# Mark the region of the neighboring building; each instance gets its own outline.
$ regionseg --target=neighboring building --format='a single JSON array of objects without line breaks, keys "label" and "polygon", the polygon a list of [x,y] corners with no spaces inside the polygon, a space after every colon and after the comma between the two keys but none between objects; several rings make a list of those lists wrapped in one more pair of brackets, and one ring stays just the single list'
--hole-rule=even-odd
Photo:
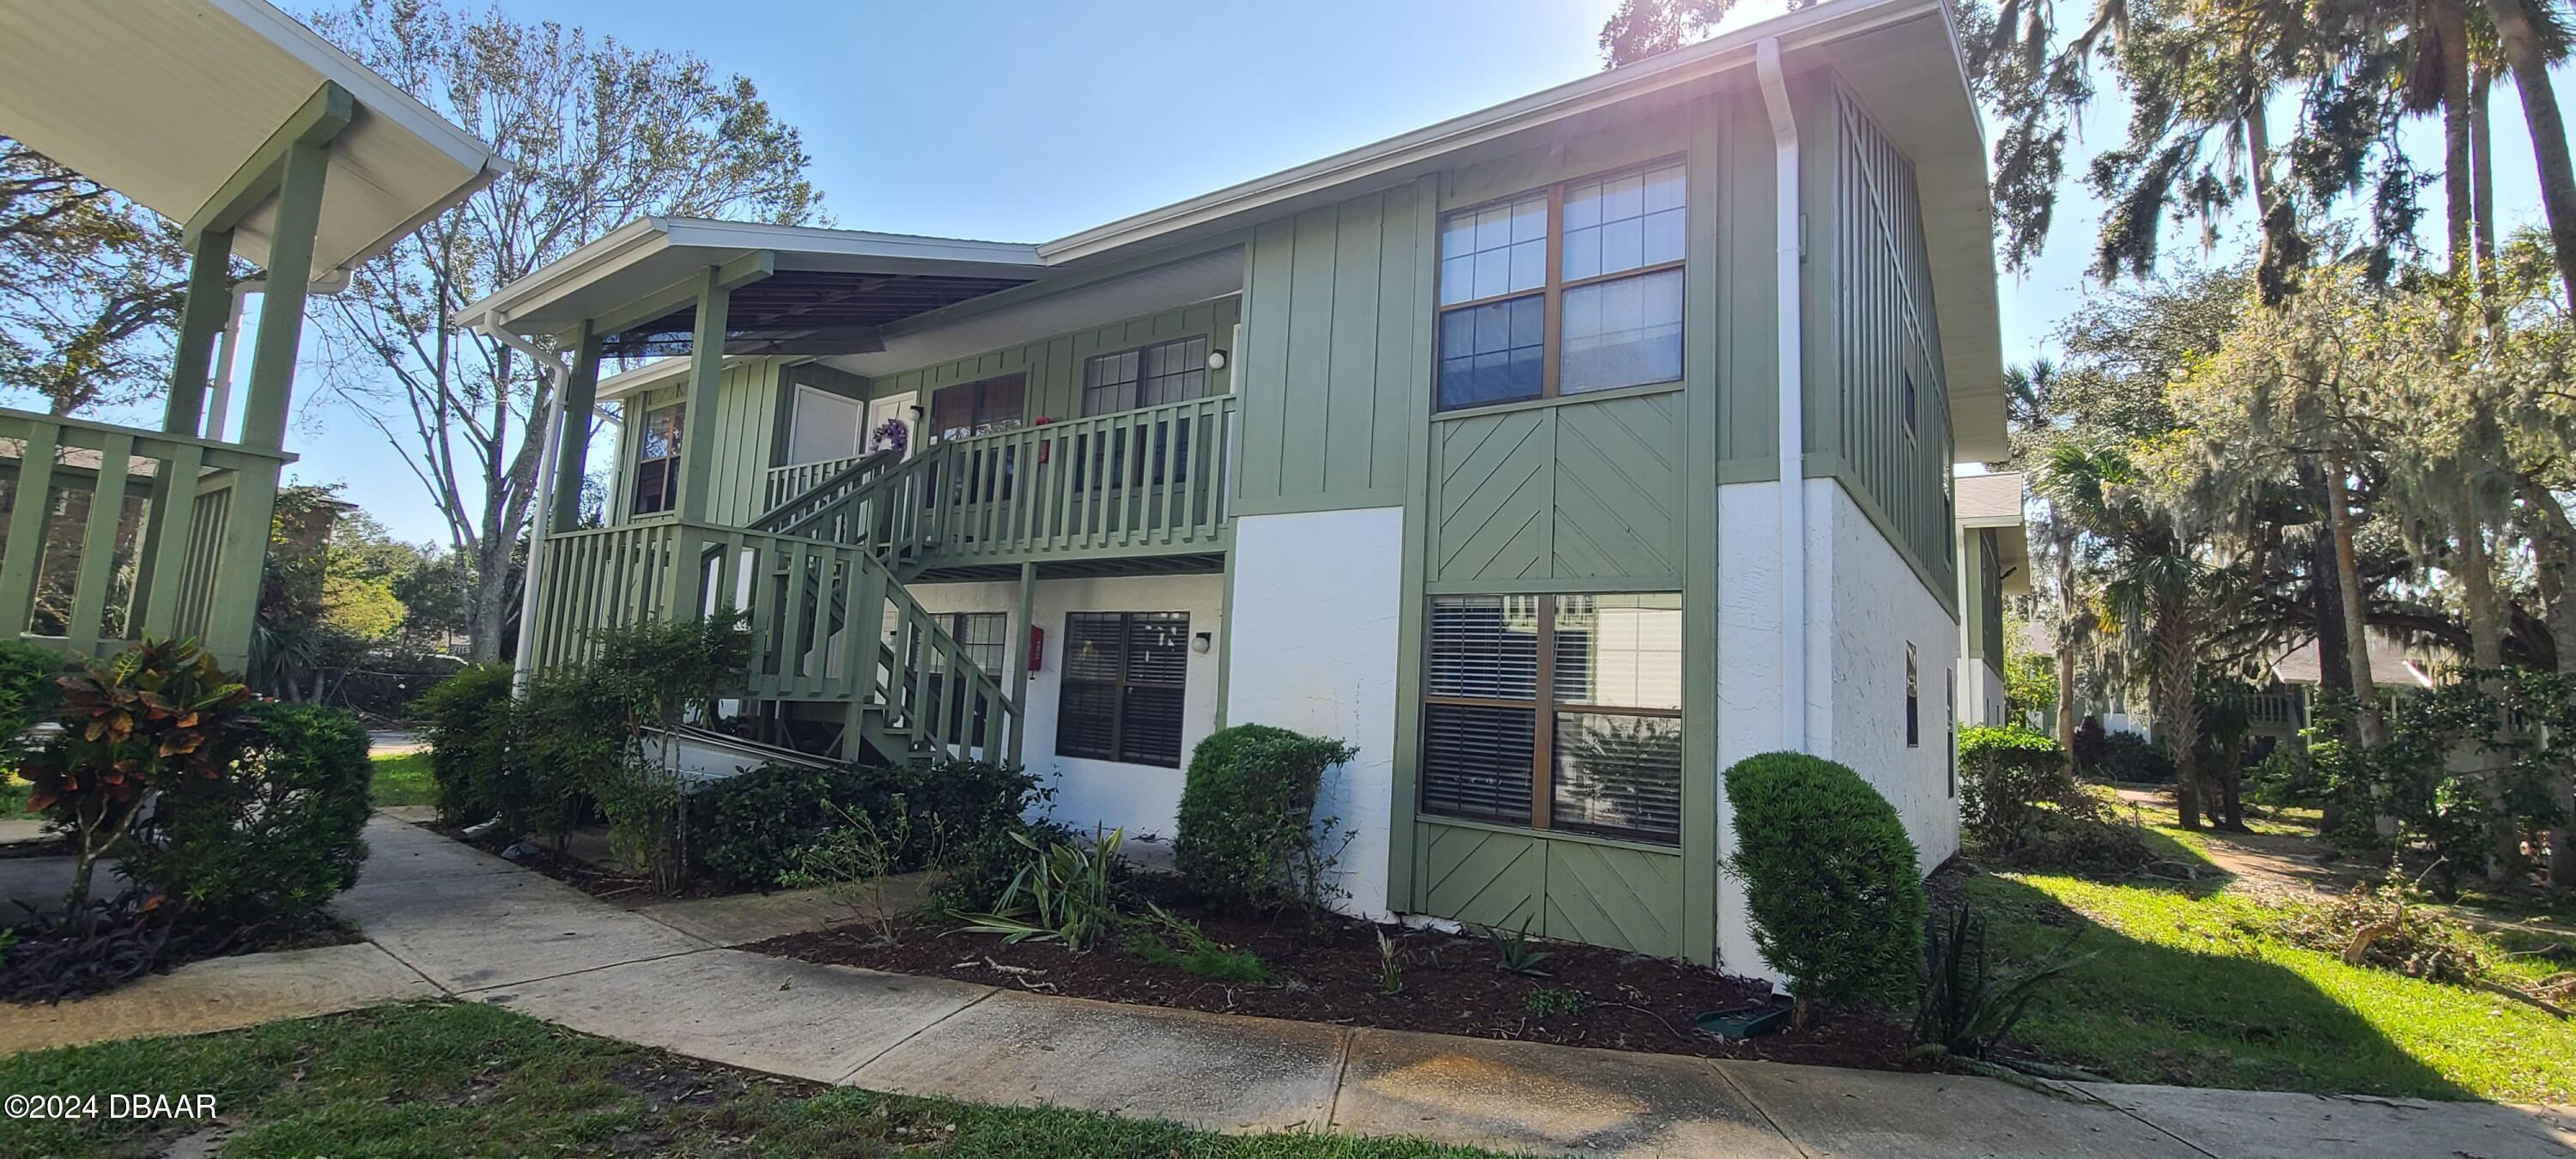
[{"label": "neighboring building", "polygon": [[[1958,846],[1940,681],[1961,653],[1951,465],[2006,454],[1985,154],[1950,15],[1938,0],[1839,0],[1416,132],[1036,246],[665,218],[636,221],[463,312],[462,320],[566,348],[570,406],[622,409],[611,525],[543,539],[531,647],[540,666],[579,658],[603,626],[730,605],[749,610],[756,650],[739,706],[763,740],[863,760],[940,750],[1018,759],[1056,778],[1060,818],[1169,835],[1192,746],[1224,722],[1261,722],[1348,739],[1360,755],[1330,777],[1320,810],[1355,833],[1338,862],[1352,912],[1425,915],[1755,969],[1738,887],[1718,871],[1732,844],[1719,770],[1783,747],[1829,755],[1868,776],[1904,815],[1927,872]],[[564,429],[550,519],[569,528],[590,424]],[[601,357],[687,353],[600,381]],[[888,419],[904,425],[905,452],[873,449]]]},{"label": "neighboring building", "polygon": [[[126,0],[112,5],[0,0],[0,132],[183,226],[192,261],[165,416],[156,430],[0,408],[0,517],[0,609],[19,635],[84,657],[119,651],[139,635],[197,637],[229,668],[246,664],[281,469],[295,457],[282,450],[307,289],[345,286],[349,273],[506,169],[490,150],[263,0]],[[228,373],[215,372],[216,343],[239,299],[227,282],[233,257],[258,267],[262,302],[247,378],[236,400]]]},{"label": "neighboring building", "polygon": [[1962,723],[1999,725],[2005,722],[2006,597],[2030,594],[2029,565],[2023,506],[2026,478],[2020,472],[1960,476],[1956,479],[1960,634],[1960,662],[1956,674],[1956,719]]},{"label": "neighboring building", "polygon": [[[2293,738],[2311,722],[2323,679],[2317,641],[2309,639],[2283,652],[2267,666],[2272,683],[2257,695],[2252,706],[2253,735]],[[2450,661],[2430,651],[2414,647],[2374,629],[2366,634],[2373,684],[2383,696],[2435,687],[2435,667]]]}]

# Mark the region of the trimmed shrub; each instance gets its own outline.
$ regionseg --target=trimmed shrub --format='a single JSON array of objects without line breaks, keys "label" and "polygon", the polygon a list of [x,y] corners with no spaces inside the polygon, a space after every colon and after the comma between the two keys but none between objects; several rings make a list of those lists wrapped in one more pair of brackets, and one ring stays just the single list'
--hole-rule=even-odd
[{"label": "trimmed shrub", "polygon": [[1249,723],[1223,729],[1204,739],[1192,755],[1180,804],[1173,850],[1175,870],[1213,906],[1249,910],[1320,906],[1331,857],[1318,851],[1313,814],[1324,770],[1349,760],[1357,750],[1337,739],[1314,738],[1276,727]]},{"label": "trimmed shrub", "polygon": [[515,709],[511,757],[501,762],[492,790],[492,802],[507,832],[546,838],[560,854],[572,828],[583,821],[591,809],[593,788],[623,775],[635,751],[627,730],[627,703],[613,681],[599,679],[591,666],[574,666],[542,673],[529,681],[524,698]]},{"label": "trimmed shrub", "polygon": [[2105,780],[2130,783],[2170,783],[2176,780],[2177,770],[2173,757],[2164,745],[2138,733],[2122,731],[2107,735],[2102,759],[2093,774]]},{"label": "trimmed shrub", "polygon": [[1765,960],[1789,977],[1801,1025],[1809,1019],[1811,1003],[1900,996],[1911,988],[1926,921],[1926,897],[1917,868],[1917,854],[1895,809],[1859,775],[1843,765],[1805,754],[1780,752],[1750,757],[1725,772],[1725,789],[1732,813],[1737,848],[1726,867],[1745,884],[1747,915],[1752,935]]},{"label": "trimmed shrub", "polygon": [[190,920],[234,930],[272,924],[291,928],[317,918],[329,899],[353,885],[367,853],[362,833],[370,811],[369,791],[372,772],[366,727],[347,711],[319,706],[262,702],[250,705],[240,760],[228,777],[184,781],[167,789],[123,870],[139,884],[166,894]]},{"label": "trimmed shrub", "polygon": [[2050,737],[2018,724],[1999,726],[1972,726],[1960,730],[1958,743],[1963,825],[1969,841],[1987,850],[2003,852],[2020,848],[2045,806],[2061,804],[2080,795],[2064,753]]},{"label": "trimmed shrub", "polygon": [[808,852],[847,823],[845,815],[864,818],[879,833],[904,835],[891,856],[895,870],[923,869],[939,859],[959,859],[989,838],[1023,829],[1022,818],[1050,796],[1025,769],[986,762],[934,759],[897,767],[845,766],[823,769],[773,763],[708,785],[689,798],[691,844],[705,869],[738,884],[769,887],[799,867]]},{"label": "trimmed shrub", "polygon": [[16,770],[20,756],[16,742],[28,729],[49,716],[60,701],[62,689],[57,680],[73,668],[68,655],[12,637],[0,638],[0,774]]},{"label": "trimmed shrub", "polygon": [[441,681],[420,697],[418,704],[427,722],[424,733],[430,747],[431,776],[441,819],[454,825],[486,820],[498,811],[497,791],[511,757],[513,670],[505,663],[470,665]]}]

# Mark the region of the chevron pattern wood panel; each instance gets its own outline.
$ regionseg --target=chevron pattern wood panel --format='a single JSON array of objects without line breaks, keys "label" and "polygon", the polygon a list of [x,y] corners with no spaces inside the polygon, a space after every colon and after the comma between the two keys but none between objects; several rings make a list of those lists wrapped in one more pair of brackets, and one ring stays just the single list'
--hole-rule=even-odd
[{"label": "chevron pattern wood panel", "polygon": [[1570,841],[1550,841],[1547,850],[1543,929],[1547,937],[1624,949],[1654,956],[1677,956],[1680,952],[1682,890],[1680,857]]},{"label": "chevron pattern wood panel", "polygon": [[1430,576],[1434,581],[1550,579],[1549,537],[1554,483],[1551,410],[1531,410],[1463,418],[1439,423],[1434,432],[1434,520],[1431,532]]},{"label": "chevron pattern wood panel", "polygon": [[1418,876],[1422,910],[1434,915],[1497,928],[1519,929],[1526,920],[1534,933],[1538,931],[1537,917],[1545,879],[1546,843],[1537,837],[1426,822],[1419,826],[1417,846],[1423,859],[1423,872]]},{"label": "chevron pattern wood panel", "polygon": [[1677,392],[1557,407],[1551,413],[1555,418],[1552,550],[1554,579],[1676,577],[1682,572],[1682,394]]}]

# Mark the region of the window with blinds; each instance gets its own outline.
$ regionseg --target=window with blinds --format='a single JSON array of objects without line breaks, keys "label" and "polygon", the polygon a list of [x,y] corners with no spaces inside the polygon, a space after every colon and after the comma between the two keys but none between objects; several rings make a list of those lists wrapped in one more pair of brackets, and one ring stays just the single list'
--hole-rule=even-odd
[{"label": "window with blinds", "polygon": [[636,515],[652,514],[671,510],[676,506],[681,449],[684,433],[685,403],[677,403],[647,411],[639,428],[636,444],[636,458],[630,513]]},{"label": "window with blinds", "polygon": [[1678,842],[1681,792],[1681,610],[1677,593],[1600,595],[1439,596],[1431,600],[1423,732],[1420,809],[1424,812],[1547,829],[1593,832],[1656,843]]},{"label": "window with blinds", "polygon": [[1176,612],[1077,613],[1067,614],[1056,744],[1058,755],[1179,768],[1189,637],[1189,615]]}]

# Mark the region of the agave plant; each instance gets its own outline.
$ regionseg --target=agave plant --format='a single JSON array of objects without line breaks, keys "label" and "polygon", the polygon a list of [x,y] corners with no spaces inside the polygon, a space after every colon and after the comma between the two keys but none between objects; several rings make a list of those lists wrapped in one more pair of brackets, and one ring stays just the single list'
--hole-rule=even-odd
[{"label": "agave plant", "polygon": [[67,895],[65,912],[74,922],[85,919],[95,861],[130,833],[155,791],[193,779],[214,779],[225,775],[238,751],[237,739],[249,724],[240,711],[252,693],[238,677],[228,673],[194,640],[145,640],[123,653],[86,664],[80,672],[60,679],[65,692],[55,717],[63,731],[27,760],[23,774],[33,785],[29,811],[42,811],[71,828],[76,839],[74,878]]},{"label": "agave plant", "polygon": [[1998,972],[1990,965],[1984,920],[1963,904],[1950,914],[1946,930],[1939,914],[1929,919],[1914,1031],[1917,1043],[1908,1054],[1938,1060],[1980,1060],[2020,1020],[2042,985],[2094,955],[2069,956],[2066,952],[2081,934],[2080,927],[2057,952],[2017,970]]}]

